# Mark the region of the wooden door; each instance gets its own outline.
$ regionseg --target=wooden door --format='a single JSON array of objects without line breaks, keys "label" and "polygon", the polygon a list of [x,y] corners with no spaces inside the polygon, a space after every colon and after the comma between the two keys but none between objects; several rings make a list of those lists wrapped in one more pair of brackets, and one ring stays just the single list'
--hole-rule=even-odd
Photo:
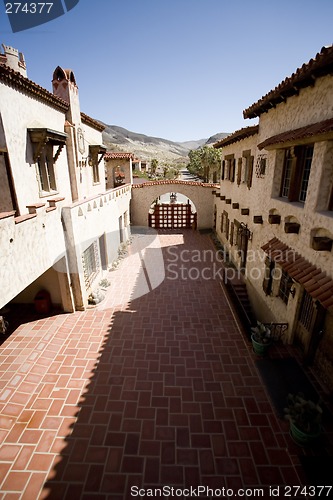
[{"label": "wooden door", "polygon": [[156,204],[153,209],[153,213],[149,213],[149,226],[158,229],[178,229],[191,228],[196,222],[196,213],[192,213],[191,206],[190,204]]},{"label": "wooden door", "polygon": [[323,328],[325,317],[325,310],[318,301],[314,300],[310,294],[304,290],[301,302],[295,334],[295,339],[300,345],[304,353],[304,358],[307,363],[311,363],[314,359],[316,351],[323,334]]}]

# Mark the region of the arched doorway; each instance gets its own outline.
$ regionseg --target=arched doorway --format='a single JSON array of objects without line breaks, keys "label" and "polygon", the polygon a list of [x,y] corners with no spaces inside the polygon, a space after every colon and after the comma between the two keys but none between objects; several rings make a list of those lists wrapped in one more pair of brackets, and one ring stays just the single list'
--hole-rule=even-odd
[{"label": "arched doorway", "polygon": [[175,192],[171,192],[159,196],[152,204],[149,210],[148,217],[148,226],[156,229],[188,229],[197,227],[197,211],[192,201],[183,195]]}]

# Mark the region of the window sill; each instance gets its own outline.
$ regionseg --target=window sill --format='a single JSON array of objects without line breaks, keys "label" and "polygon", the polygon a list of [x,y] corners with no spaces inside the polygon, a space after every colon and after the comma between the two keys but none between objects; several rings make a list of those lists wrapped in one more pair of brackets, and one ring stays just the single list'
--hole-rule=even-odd
[{"label": "window sill", "polygon": [[280,300],[287,308],[289,301],[288,299],[287,303],[279,294],[275,296],[279,299],[280,299]]},{"label": "window sill", "polygon": [[288,199],[281,197],[272,197],[271,199],[282,203],[286,205],[290,205],[292,207],[298,208],[303,210],[305,206],[305,203],[293,201],[289,201]]},{"label": "window sill", "polygon": [[59,191],[51,190],[49,191],[40,191],[39,193],[39,197],[42,198],[48,197],[51,196],[58,194],[59,194]]},{"label": "window sill", "polygon": [[318,211],[317,214],[320,215],[331,218],[333,218],[333,211],[328,211],[329,210],[325,211]]}]

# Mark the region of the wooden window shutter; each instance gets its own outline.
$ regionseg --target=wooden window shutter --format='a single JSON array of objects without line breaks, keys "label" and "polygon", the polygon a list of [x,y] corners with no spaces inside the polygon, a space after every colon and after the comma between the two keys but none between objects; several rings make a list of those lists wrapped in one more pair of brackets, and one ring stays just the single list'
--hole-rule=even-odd
[{"label": "wooden window shutter", "polygon": [[230,161],[230,167],[231,171],[230,176],[230,181],[233,182],[234,182],[235,178],[236,161],[236,159],[233,159],[231,160]]},{"label": "wooden window shutter", "polygon": [[301,170],[301,166],[302,146],[295,146],[293,149],[294,156],[292,162],[289,191],[288,198],[289,201],[298,201],[299,189],[302,174]]},{"label": "wooden window shutter", "polygon": [[254,162],[254,158],[252,155],[249,159],[248,177],[247,178],[247,187],[250,189],[252,185],[253,168]]},{"label": "wooden window shutter", "polygon": [[229,226],[230,222],[228,216],[226,218],[226,225],[225,229],[226,239],[229,240]]},{"label": "wooden window shutter", "polygon": [[225,160],[223,160],[222,163],[221,179],[222,180],[224,180],[225,176]]},{"label": "wooden window shutter", "polygon": [[234,221],[234,242],[237,247],[239,244],[240,235],[239,234],[240,223],[235,218]]},{"label": "wooden window shutter", "polygon": [[265,263],[265,267],[263,285],[263,289],[266,295],[270,295],[271,294],[272,286],[274,265],[274,261],[272,261],[267,257],[266,256]]},{"label": "wooden window shutter", "polygon": [[234,243],[234,224],[235,223],[231,222],[230,227],[230,242],[232,246]]},{"label": "wooden window shutter", "polygon": [[237,183],[239,186],[241,182],[242,168],[242,158],[239,158],[238,161],[237,179]]}]

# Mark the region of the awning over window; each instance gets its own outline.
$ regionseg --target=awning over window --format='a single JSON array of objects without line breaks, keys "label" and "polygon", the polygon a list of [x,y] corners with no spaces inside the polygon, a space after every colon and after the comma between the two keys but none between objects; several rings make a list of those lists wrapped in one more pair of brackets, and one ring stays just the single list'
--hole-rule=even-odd
[{"label": "awning over window", "polygon": [[323,121],[308,125],[303,127],[288,131],[272,136],[264,141],[258,144],[258,149],[271,149],[274,145],[276,148],[278,144],[282,144],[284,147],[300,141],[308,142],[312,141],[312,142],[329,139],[333,139],[333,119],[328,119]]},{"label": "awning over window", "polygon": [[33,156],[35,163],[40,156],[43,149],[48,142],[59,147],[53,161],[57,159],[62,149],[66,143],[67,135],[66,133],[60,132],[45,128],[29,128],[28,131],[32,143],[34,147],[34,156]]},{"label": "awning over window", "polygon": [[269,258],[280,266],[287,272],[289,276],[302,285],[307,292],[316,300],[322,304],[324,308],[329,309],[333,311],[333,280],[324,272],[319,268],[312,264],[294,250],[275,237],[268,242],[262,248],[269,257]]},{"label": "awning over window", "polygon": [[97,159],[99,154],[101,154],[101,156],[98,161],[98,165],[100,163],[105,154],[107,149],[106,146],[102,145],[89,145],[89,155],[93,161],[95,157],[97,161]]}]

